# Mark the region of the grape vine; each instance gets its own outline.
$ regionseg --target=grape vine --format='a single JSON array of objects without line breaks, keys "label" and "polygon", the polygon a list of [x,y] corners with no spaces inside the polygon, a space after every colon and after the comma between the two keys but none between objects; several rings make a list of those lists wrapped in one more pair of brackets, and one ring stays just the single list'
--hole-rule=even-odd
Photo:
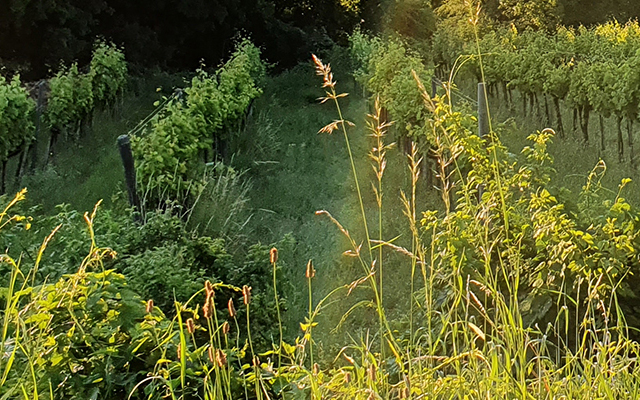
[{"label": "grape vine", "polygon": [[141,136],[134,137],[132,142],[135,155],[138,160],[138,180],[147,193],[147,200],[157,205],[163,200],[171,199],[184,203],[193,194],[199,192],[203,184],[202,179],[204,168],[203,156],[207,160],[210,149],[215,158],[225,158],[231,151],[235,140],[241,132],[242,121],[252,101],[262,93],[260,85],[266,72],[266,66],[260,57],[260,50],[246,39],[239,42],[230,59],[214,73],[207,72],[203,67],[198,70],[189,87],[184,90],[184,100],[178,96],[169,101],[160,116],[151,123]]}]

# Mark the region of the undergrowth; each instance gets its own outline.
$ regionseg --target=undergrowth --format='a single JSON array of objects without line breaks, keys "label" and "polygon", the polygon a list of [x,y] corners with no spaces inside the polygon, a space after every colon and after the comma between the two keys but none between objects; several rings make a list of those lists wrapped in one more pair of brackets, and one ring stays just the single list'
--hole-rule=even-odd
[{"label": "undergrowth", "polygon": [[[322,272],[312,259],[298,269],[305,282],[308,299],[299,337],[283,334],[281,258],[277,249],[260,246],[249,252],[244,265],[217,282],[180,270],[192,280],[194,294],[169,294],[150,280],[176,256],[173,246],[193,246],[179,233],[174,243],[163,248],[148,246],[158,264],[139,262],[134,254],[123,261],[125,276],[113,269],[118,254],[96,242],[97,210],[83,215],[89,234],[88,256],[76,260],[78,268],[54,279],[52,272],[42,274],[47,258],[65,257],[64,253],[52,252],[58,228],[34,251],[13,250],[1,258],[10,271],[2,293],[4,300],[0,391],[5,398],[288,398],[374,399],[379,398],[636,398],[639,391],[637,363],[639,348],[632,325],[623,312],[633,297],[633,274],[637,272],[638,226],[640,213],[624,199],[625,179],[613,193],[602,188],[604,163],[597,164],[585,182],[576,204],[567,203],[550,183],[555,170],[547,149],[554,135],[550,130],[533,133],[519,158],[508,152],[494,131],[483,139],[475,135],[475,117],[455,110],[447,94],[431,98],[414,72],[415,92],[422,100],[422,115],[412,123],[412,136],[422,144],[410,144],[406,157],[410,181],[398,199],[388,188],[388,159],[393,145],[380,103],[375,102],[368,123],[372,168],[372,190],[351,143],[351,125],[339,111],[342,98],[329,66],[315,59],[317,71],[322,77],[327,99],[337,107],[338,119],[321,129],[321,133],[339,132],[352,166],[348,174],[358,195],[359,214],[344,225],[325,209],[315,212],[334,226],[346,245],[345,265],[359,268],[358,278],[341,284],[321,298],[313,288]],[[421,213],[417,204],[425,147],[435,160],[442,207]],[[362,323],[336,353],[328,354],[322,345],[322,316],[334,309],[343,313],[336,330]],[[35,221],[11,211],[26,195],[21,191],[0,216],[3,236],[17,229],[32,231]],[[390,202],[403,207],[407,234],[397,239],[394,229],[387,230],[383,216]],[[156,223],[150,215],[147,229],[165,232],[170,223],[183,224],[167,214]],[[387,313],[389,297],[400,298],[402,313]],[[403,285],[389,282],[393,273],[408,276]],[[217,247],[215,258],[224,258],[224,247]],[[272,306],[273,315],[260,312]],[[103,238],[118,239],[117,232]],[[195,238],[194,249],[204,240]]]}]

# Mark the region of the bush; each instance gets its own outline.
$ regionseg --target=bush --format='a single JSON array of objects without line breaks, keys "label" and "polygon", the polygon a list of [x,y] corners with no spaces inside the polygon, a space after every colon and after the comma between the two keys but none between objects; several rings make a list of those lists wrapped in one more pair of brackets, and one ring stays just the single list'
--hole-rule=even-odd
[{"label": "bush", "polygon": [[128,68],[123,51],[111,43],[99,40],[95,43],[90,68],[90,73],[92,80],[92,88],[96,103],[109,106],[114,103],[118,94],[122,92],[127,82]]},{"label": "bush", "polygon": [[35,128],[32,120],[35,104],[21,84],[19,75],[15,75],[9,83],[4,77],[0,76],[0,161],[6,160],[8,156],[20,147],[28,145],[31,142]]}]

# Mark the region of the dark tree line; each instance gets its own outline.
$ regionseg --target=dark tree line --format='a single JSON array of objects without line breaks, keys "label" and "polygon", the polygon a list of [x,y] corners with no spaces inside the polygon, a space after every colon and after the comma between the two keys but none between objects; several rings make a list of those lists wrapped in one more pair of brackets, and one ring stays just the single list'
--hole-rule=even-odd
[{"label": "dark tree line", "polygon": [[233,49],[233,37],[239,33],[249,35],[259,45],[263,47],[265,56],[283,68],[308,57],[310,51],[331,42],[344,40],[345,34],[363,19],[372,26],[380,13],[382,0],[362,0],[355,2],[339,0],[93,0],[0,0],[0,62],[11,70],[22,70],[29,79],[36,79],[46,74],[49,69],[56,69],[60,61],[69,62],[77,59],[82,65],[90,59],[92,43],[97,36],[102,36],[124,46],[132,66],[172,68],[195,68],[202,58],[209,64],[216,64]]}]

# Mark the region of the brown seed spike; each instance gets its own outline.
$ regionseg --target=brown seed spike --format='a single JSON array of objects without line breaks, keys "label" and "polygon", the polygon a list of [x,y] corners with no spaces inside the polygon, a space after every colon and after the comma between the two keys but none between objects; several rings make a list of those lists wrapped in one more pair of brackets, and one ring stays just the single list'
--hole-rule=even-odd
[{"label": "brown seed spike", "polygon": [[242,290],[243,294],[243,300],[245,305],[249,305],[251,300],[251,287],[244,285]]},{"label": "brown seed spike", "polygon": [[208,357],[209,359],[212,364],[215,362],[214,351],[213,347],[211,346],[209,346],[207,350]]},{"label": "brown seed spike", "polygon": [[316,272],[314,267],[313,266],[312,260],[309,260],[307,264],[306,270],[306,274],[305,275],[307,279],[310,279],[314,277]]},{"label": "brown seed spike", "polygon": [[154,307],[154,301],[151,299],[149,299],[146,304],[146,313],[149,314],[153,311]]},{"label": "brown seed spike", "polygon": [[193,319],[192,318],[188,318],[186,322],[187,329],[189,333],[189,334],[193,334],[195,331],[195,324]]},{"label": "brown seed spike", "polygon": [[213,301],[212,297],[208,296],[206,297],[205,303],[203,307],[203,314],[205,318],[205,319],[209,319],[212,317],[213,309]]},{"label": "brown seed spike", "polygon": [[316,363],[314,363],[312,369],[313,374],[317,376],[319,374],[320,370],[320,368],[318,364]]},{"label": "brown seed spike", "polygon": [[237,315],[236,310],[234,306],[233,300],[231,297],[228,302],[228,309],[230,317],[233,318]]},{"label": "brown seed spike", "polygon": [[270,262],[271,264],[275,264],[277,262],[278,256],[278,252],[277,248],[273,247],[270,251]]},{"label": "brown seed spike", "polygon": [[227,358],[225,352],[219,349],[216,352],[216,359],[217,365],[221,368],[223,368],[227,363]]},{"label": "brown seed spike", "polygon": [[222,326],[222,329],[223,333],[225,336],[229,334],[230,330],[230,324],[226,321],[225,321]]},{"label": "brown seed spike", "polygon": [[215,297],[213,286],[209,280],[205,281],[205,288],[206,296],[209,297]]}]

